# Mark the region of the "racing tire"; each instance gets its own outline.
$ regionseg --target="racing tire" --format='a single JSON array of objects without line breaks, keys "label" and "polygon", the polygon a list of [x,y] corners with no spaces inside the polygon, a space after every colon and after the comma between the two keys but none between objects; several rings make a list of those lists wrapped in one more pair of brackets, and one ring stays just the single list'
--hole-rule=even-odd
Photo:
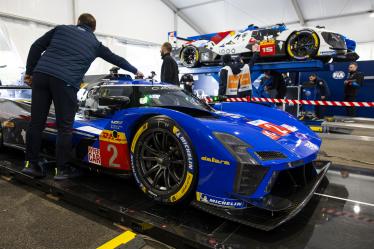
[{"label": "racing tire", "polygon": [[290,58],[296,60],[305,60],[310,59],[316,56],[318,52],[320,44],[320,41],[318,36],[317,33],[311,30],[303,30],[292,33],[289,37],[286,44],[287,53]]},{"label": "racing tire", "polygon": [[180,61],[184,67],[190,68],[197,67],[199,64],[200,60],[199,56],[200,57],[199,51],[197,47],[190,45],[183,48],[180,53]]},{"label": "racing tire", "polygon": [[192,144],[190,139],[184,130],[173,120],[165,116],[156,116],[145,121],[135,133],[131,146],[131,155],[132,169],[134,177],[141,190],[149,197],[157,202],[173,204],[178,204],[188,202],[193,195],[196,186],[198,169],[197,168],[196,158],[193,152]]}]

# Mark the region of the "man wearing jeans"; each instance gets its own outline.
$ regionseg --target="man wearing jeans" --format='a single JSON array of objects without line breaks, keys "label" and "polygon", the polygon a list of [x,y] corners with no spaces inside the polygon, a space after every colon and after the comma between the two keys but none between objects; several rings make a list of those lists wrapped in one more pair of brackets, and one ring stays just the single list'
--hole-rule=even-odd
[{"label": "man wearing jeans", "polygon": [[49,31],[33,43],[30,49],[27,61],[25,80],[32,88],[31,120],[27,131],[26,140],[26,159],[24,173],[37,177],[41,177],[45,176],[45,171],[42,164],[39,160],[39,155],[42,139],[42,134],[52,101],[54,104],[56,119],[56,125],[58,131],[56,145],[56,169],[55,180],[61,180],[78,176],[78,172],[69,163],[71,157],[72,143],[72,130],[75,114],[77,110],[77,91],[84,75],[94,60],[99,57],[123,69],[131,72],[139,76],[143,75],[127,61],[123,58],[113,53],[101,43],[97,39],[94,33],[96,26],[96,20],[91,14],[83,14],[79,17],[77,25],[60,25]]}]

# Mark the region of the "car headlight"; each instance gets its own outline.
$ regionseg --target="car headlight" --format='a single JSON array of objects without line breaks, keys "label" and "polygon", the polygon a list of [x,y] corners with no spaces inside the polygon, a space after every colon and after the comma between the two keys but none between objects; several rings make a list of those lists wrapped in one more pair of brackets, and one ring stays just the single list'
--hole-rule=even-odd
[{"label": "car headlight", "polygon": [[211,56],[212,57],[210,52],[203,52],[205,53],[201,53],[201,61],[211,61],[212,60]]},{"label": "car headlight", "polygon": [[218,132],[214,132],[213,134],[225,147],[240,163],[251,164],[258,164],[256,160],[251,157],[251,156],[246,149],[251,148],[251,146],[235,136],[226,133]]}]

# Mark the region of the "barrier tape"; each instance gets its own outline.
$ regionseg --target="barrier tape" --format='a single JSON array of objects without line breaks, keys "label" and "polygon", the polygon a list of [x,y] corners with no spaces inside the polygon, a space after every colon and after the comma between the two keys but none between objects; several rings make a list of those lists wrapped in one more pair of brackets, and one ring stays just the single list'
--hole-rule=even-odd
[{"label": "barrier tape", "polygon": [[355,102],[337,101],[315,100],[299,100],[285,99],[263,98],[254,97],[250,98],[249,97],[227,98],[222,99],[218,101],[213,97],[205,97],[203,100],[208,103],[217,102],[260,102],[275,103],[292,104],[313,105],[330,106],[353,107],[374,107],[374,102]]}]

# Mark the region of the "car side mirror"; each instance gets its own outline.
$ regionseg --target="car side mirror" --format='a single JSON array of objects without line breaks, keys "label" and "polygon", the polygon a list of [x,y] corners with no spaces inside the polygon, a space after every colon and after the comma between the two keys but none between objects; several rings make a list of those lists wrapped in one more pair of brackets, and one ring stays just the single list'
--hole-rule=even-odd
[{"label": "car side mirror", "polygon": [[127,106],[130,102],[130,98],[126,96],[109,96],[107,97],[99,97],[99,105],[102,106],[106,106],[114,108],[122,108]]}]

